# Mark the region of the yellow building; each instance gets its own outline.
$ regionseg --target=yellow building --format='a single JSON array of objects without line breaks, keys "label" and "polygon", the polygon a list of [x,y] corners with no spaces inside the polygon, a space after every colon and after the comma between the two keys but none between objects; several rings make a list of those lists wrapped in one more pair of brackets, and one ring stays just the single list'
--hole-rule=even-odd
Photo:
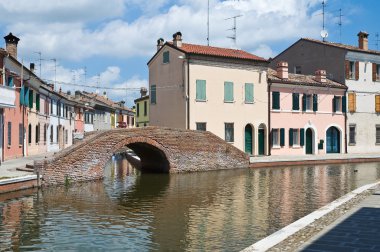
[{"label": "yellow building", "polygon": [[135,100],[134,99],[135,105],[135,115],[136,121],[135,119],[136,125],[136,127],[144,127],[149,125],[149,95],[145,95],[147,94],[147,89],[145,88],[141,88],[140,94],[141,92],[141,97]]}]

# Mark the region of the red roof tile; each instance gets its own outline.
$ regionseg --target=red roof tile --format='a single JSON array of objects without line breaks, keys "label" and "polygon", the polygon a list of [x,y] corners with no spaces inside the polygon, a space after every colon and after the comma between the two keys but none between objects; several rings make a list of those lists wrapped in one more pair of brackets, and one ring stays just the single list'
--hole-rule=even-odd
[{"label": "red roof tile", "polygon": [[[212,56],[231,58],[239,59],[243,59],[259,61],[267,61],[267,60],[263,58],[247,52],[242,50],[216,47],[192,44],[182,43],[182,46],[177,49],[181,50],[186,53],[193,54]],[[171,42],[167,42],[170,46],[174,47]]]}]

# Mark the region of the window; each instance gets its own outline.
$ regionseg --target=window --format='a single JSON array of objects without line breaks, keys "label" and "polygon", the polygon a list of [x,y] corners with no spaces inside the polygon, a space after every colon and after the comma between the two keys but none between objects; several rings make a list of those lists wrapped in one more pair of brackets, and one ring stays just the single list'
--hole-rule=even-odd
[{"label": "window", "polygon": [[311,111],[313,108],[313,100],[311,95],[303,94],[302,99],[302,110],[305,111]]},{"label": "window", "polygon": [[196,130],[201,131],[206,131],[206,123],[196,123]]},{"label": "window", "polygon": [[39,111],[40,111],[40,94],[36,93],[36,110]]},{"label": "window", "polygon": [[67,106],[65,106],[65,118],[69,118],[69,114],[68,113],[69,107]]},{"label": "window", "polygon": [[31,144],[32,140],[32,128],[31,124],[29,124],[28,129],[28,143]]},{"label": "window", "polygon": [[373,63],[373,81],[380,81],[380,64],[377,64]]},{"label": "window", "polygon": [[56,138],[56,142],[59,143],[59,137],[60,131],[59,130],[59,126],[57,126],[57,130],[56,133],[57,131]]},{"label": "window", "polygon": [[44,144],[46,144],[47,138],[47,127],[48,127],[45,123],[44,130]]},{"label": "window", "polygon": [[234,123],[225,123],[225,141],[228,142],[234,142]]},{"label": "window", "polygon": [[279,146],[279,129],[272,129],[272,146]]},{"label": "window", "polygon": [[68,131],[66,128],[65,133],[65,144],[68,144]]},{"label": "window", "polygon": [[29,90],[29,108],[33,108],[33,90]]},{"label": "window", "polygon": [[53,100],[51,100],[50,109],[50,113],[53,114]]},{"label": "window", "polygon": [[292,96],[293,100],[292,98],[292,110],[299,110],[299,94],[297,93],[293,93]]},{"label": "window", "polygon": [[233,87],[233,83],[231,82],[225,82],[224,85],[224,102],[233,102],[234,100]]},{"label": "window", "polygon": [[39,142],[39,136],[40,134],[39,129],[39,125],[36,125],[35,130],[35,143],[38,144]]},{"label": "window", "polygon": [[14,78],[11,76],[9,76],[7,80],[7,86],[12,87],[14,86]]},{"label": "window", "polygon": [[206,81],[204,80],[196,80],[196,100],[199,101],[206,101]]},{"label": "window", "polygon": [[351,61],[349,63],[349,68],[350,66],[349,71],[349,77],[350,79],[354,79],[355,75],[355,62]]},{"label": "window", "polygon": [[359,78],[359,62],[357,61],[346,61],[345,64],[346,75],[346,79],[353,79],[358,80]]},{"label": "window", "polygon": [[345,96],[341,97],[339,96],[334,96],[333,101],[333,112],[346,112],[346,98]]},{"label": "window", "polygon": [[170,56],[169,51],[165,51],[164,53],[163,51],[163,63],[169,63]]},{"label": "window", "polygon": [[139,114],[140,108],[139,103],[137,103],[136,108],[136,113],[138,118],[139,116],[140,112]]},{"label": "window", "polygon": [[318,111],[318,94],[313,94],[313,110],[314,112]]},{"label": "window", "polygon": [[295,66],[294,69],[294,73],[297,74],[301,74],[302,73],[301,66]]},{"label": "window", "polygon": [[376,113],[380,113],[380,95],[375,95],[375,111]]},{"label": "window", "polygon": [[348,93],[348,111],[352,113],[356,111],[356,93],[351,92],[353,93]]},{"label": "window", "polygon": [[356,125],[352,124],[350,124],[349,127],[349,144],[352,145],[356,144]]},{"label": "window", "polygon": [[376,125],[376,144],[380,144],[380,125]]},{"label": "window", "polygon": [[19,127],[19,145],[22,145],[23,143],[23,134],[24,134],[23,130],[23,126],[20,122]]},{"label": "window", "polygon": [[253,103],[254,101],[254,84],[250,83],[245,83],[245,103]]},{"label": "window", "polygon": [[147,116],[147,101],[144,101],[144,116]]},{"label": "window", "polygon": [[151,85],[151,104],[156,104],[156,85]]},{"label": "window", "polygon": [[50,130],[50,142],[53,143],[53,136],[54,130],[53,125],[51,125]]},{"label": "window", "polygon": [[272,109],[280,109],[280,93],[278,92],[272,92]]},{"label": "window", "polygon": [[300,145],[300,129],[296,129],[290,128],[289,131],[289,146]]},{"label": "window", "polygon": [[12,127],[12,123],[10,122],[8,122],[8,146],[11,146],[11,139]]}]

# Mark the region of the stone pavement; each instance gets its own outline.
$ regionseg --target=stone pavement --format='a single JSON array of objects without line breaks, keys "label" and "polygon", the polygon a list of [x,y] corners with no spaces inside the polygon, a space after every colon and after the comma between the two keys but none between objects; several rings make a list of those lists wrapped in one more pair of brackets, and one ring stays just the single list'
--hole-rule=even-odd
[{"label": "stone pavement", "polygon": [[347,252],[352,251],[380,251],[380,186],[378,186],[374,193],[365,199],[349,211],[334,222],[325,228],[319,233],[300,247],[297,251],[313,252],[328,251],[343,251]]},{"label": "stone pavement", "polygon": [[9,178],[20,177],[28,175],[31,175],[31,172],[21,171],[16,170],[16,168],[20,168],[21,167],[25,168],[26,164],[34,165],[33,164],[35,159],[36,160],[41,160],[45,158],[46,157],[50,157],[55,153],[45,153],[45,154],[23,157],[15,159],[2,162],[0,166],[0,179],[3,178]]}]

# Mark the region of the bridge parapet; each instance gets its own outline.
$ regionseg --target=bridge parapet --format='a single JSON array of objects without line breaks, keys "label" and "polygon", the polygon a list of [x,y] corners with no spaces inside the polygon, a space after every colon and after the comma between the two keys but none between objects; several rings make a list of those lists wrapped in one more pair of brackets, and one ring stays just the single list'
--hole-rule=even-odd
[{"label": "bridge parapet", "polygon": [[140,157],[143,171],[175,173],[238,168],[249,167],[249,161],[248,156],[235,147],[209,132],[175,129],[156,127],[144,127],[146,128],[123,129],[118,129],[102,132],[89,139],[86,139],[70,150],[56,155],[51,158],[36,164],[36,167],[42,167],[40,173],[43,177],[43,184],[62,184],[68,181],[81,181],[94,180],[103,178],[103,169],[106,163],[116,151],[126,146],[134,151]]}]

